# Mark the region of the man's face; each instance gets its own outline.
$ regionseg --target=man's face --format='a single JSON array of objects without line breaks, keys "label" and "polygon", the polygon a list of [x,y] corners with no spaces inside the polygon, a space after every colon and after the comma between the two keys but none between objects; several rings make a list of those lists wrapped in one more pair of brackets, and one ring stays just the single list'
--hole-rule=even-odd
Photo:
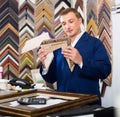
[{"label": "man's face", "polygon": [[78,35],[81,31],[80,29],[80,25],[82,21],[82,19],[80,18],[78,19],[73,12],[68,12],[70,13],[61,16],[60,19],[64,32],[70,37],[74,37]]}]

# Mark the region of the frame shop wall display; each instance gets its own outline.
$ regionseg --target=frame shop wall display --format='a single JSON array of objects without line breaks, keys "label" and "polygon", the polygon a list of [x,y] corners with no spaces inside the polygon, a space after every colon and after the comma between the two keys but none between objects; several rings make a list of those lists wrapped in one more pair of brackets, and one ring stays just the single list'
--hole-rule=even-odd
[{"label": "frame shop wall display", "polygon": [[[63,31],[59,19],[59,15],[62,10],[66,8],[71,7],[76,8],[80,13],[82,17],[82,23],[81,28],[86,31],[90,34],[94,36],[99,38],[105,46],[109,55],[112,64],[112,41],[111,36],[112,38],[111,25],[111,1],[109,0],[0,0],[0,18],[1,16],[0,23],[0,64],[3,68],[3,79],[11,79],[17,77],[24,79],[28,79],[28,80],[32,79],[31,70],[39,68],[40,63],[36,62],[37,56],[37,48],[34,49],[23,53],[21,52],[27,41],[32,39],[36,42],[35,37],[42,35],[43,33],[47,33],[51,39],[54,38],[58,38],[62,37],[63,38],[66,36]],[[105,79],[102,83],[102,89],[101,91],[103,97],[104,95],[106,86],[111,86],[112,82],[112,74],[110,74],[107,79]]]}]

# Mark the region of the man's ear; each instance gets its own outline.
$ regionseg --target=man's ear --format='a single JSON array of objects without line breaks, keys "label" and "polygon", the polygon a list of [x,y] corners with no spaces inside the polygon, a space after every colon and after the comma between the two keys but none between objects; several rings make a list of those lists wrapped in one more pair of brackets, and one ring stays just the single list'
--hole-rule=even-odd
[{"label": "man's ear", "polygon": [[82,18],[79,18],[80,25],[82,22]]}]

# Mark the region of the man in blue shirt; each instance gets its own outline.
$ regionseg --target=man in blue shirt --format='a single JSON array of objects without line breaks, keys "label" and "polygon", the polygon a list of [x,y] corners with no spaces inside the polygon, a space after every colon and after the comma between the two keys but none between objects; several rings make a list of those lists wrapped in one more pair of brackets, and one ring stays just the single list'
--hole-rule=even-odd
[{"label": "man in blue shirt", "polygon": [[[94,94],[98,95],[99,99],[96,103],[97,104],[101,105],[101,98],[99,88],[99,79],[103,80],[104,79],[110,74],[111,70],[111,64],[106,50],[104,46],[100,40],[96,38],[91,36],[86,32],[81,31],[80,24],[81,26],[82,20],[82,19],[79,13],[73,8],[66,8],[60,15],[60,20],[64,31],[67,35],[71,41],[71,45],[66,47],[65,49],[61,49],[61,48],[53,52],[54,53],[54,57],[50,65],[49,69],[45,70],[45,68],[41,67],[40,71],[43,77],[46,82],[51,83],[57,82],[57,91],[64,92],[82,93],[85,94]],[[45,60],[47,55],[47,54],[43,48],[40,48],[38,52],[38,56],[43,64]],[[70,59],[75,65],[73,71],[70,70],[67,62],[66,59]],[[48,71],[44,74],[42,74],[43,71]]]}]

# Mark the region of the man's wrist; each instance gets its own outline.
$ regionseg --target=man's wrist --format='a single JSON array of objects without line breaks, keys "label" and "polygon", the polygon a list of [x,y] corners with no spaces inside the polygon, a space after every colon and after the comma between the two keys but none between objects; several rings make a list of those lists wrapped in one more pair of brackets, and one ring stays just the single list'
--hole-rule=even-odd
[{"label": "man's wrist", "polygon": [[48,69],[47,69],[43,67],[42,75],[46,75],[48,73]]},{"label": "man's wrist", "polygon": [[81,60],[81,64],[80,62],[79,66],[81,69],[83,66],[83,62]]},{"label": "man's wrist", "polygon": [[46,68],[44,63],[42,63],[42,75],[46,75],[48,71],[48,69]]}]

